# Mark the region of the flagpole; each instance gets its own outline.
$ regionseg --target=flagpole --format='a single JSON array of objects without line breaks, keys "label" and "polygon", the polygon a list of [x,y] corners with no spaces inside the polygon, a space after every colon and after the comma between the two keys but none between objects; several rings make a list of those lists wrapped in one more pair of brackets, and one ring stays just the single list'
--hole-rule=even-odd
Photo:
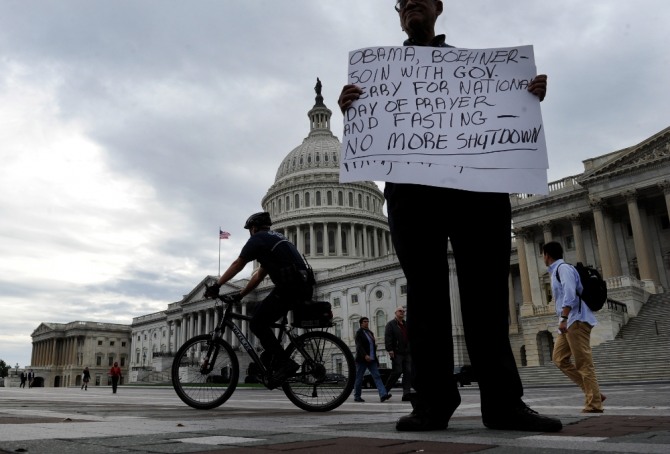
[{"label": "flagpole", "polygon": [[218,266],[218,276],[220,277],[220,269],[221,251],[221,236],[220,231],[221,233],[221,227],[219,230],[219,247]]}]

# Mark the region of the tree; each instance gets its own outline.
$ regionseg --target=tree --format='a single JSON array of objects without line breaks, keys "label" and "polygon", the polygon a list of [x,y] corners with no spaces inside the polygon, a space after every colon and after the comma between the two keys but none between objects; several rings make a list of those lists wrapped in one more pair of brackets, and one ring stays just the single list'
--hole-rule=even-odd
[{"label": "tree", "polygon": [[11,366],[8,366],[5,362],[4,360],[0,359],[0,378],[3,378],[8,376],[9,371],[11,368]]}]

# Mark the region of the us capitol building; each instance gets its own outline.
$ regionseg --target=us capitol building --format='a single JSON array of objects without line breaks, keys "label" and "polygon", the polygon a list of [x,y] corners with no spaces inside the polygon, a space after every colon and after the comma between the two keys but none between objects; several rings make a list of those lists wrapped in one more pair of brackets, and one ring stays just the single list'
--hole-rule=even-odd
[{"label": "us capitol building", "polygon": [[[670,287],[670,127],[635,145],[584,161],[584,173],[549,183],[549,195],[511,194],[513,215],[511,268],[508,295],[510,339],[519,367],[549,364],[556,332],[556,317],[551,299],[550,280],[542,259],[542,244],[554,240],[563,243],[566,262],[581,262],[597,267],[607,282],[610,301],[597,315],[599,323],[592,333],[592,346],[613,339],[630,318],[636,316],[648,299]],[[396,306],[406,305],[406,281],[393,249],[383,208],[384,196],[374,182],[339,184],[340,141],[331,133],[331,112],[322,101],[320,81],[317,85],[315,105],[308,111],[309,133],[302,143],[287,154],[278,167],[275,179],[260,203],[260,208],[271,213],[273,228],[288,237],[316,270],[315,299],[331,302],[334,318],[333,332],[355,350],[354,337],[360,316],[367,316],[380,344],[380,366],[389,367],[391,362],[382,346],[385,323],[393,318]],[[132,319],[129,350],[120,354],[129,368],[128,381],[167,381],[173,355],[187,338],[211,331],[217,322],[212,300],[203,298],[204,286],[213,283],[217,276],[207,276],[178,301],[168,304],[166,310]],[[455,364],[469,364],[464,338],[455,266],[452,257],[444,283],[451,299]],[[237,312],[252,314],[254,305],[265,297],[273,286],[268,278],[238,306]],[[229,331],[225,339],[239,350],[243,374],[249,359]],[[245,285],[248,279],[239,279],[222,287],[222,293],[237,292]],[[43,326],[33,335],[34,345],[47,334]],[[241,328],[254,344],[260,346],[245,322]],[[447,304],[446,298],[425,304]],[[78,345],[63,339],[64,345]],[[50,360],[40,357],[42,365]],[[249,212],[260,211],[250,206]]]}]

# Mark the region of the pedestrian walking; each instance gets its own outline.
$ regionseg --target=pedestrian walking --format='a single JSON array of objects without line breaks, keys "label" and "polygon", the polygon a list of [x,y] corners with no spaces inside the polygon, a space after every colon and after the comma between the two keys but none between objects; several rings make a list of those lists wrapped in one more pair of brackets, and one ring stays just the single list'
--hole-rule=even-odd
[{"label": "pedestrian walking", "polygon": [[369,370],[376,386],[380,397],[380,401],[384,402],[393,396],[388,393],[379,373],[378,366],[378,359],[376,354],[377,348],[374,334],[368,329],[369,321],[368,317],[362,317],[359,321],[360,327],[355,336],[356,354],[356,377],[354,387],[354,400],[357,402],[365,402],[361,395],[363,378],[366,370]]},{"label": "pedestrian walking", "polygon": [[117,392],[117,387],[119,383],[119,381],[122,377],[122,373],[120,367],[118,366],[118,362],[114,362],[114,363],[110,370],[109,374],[110,376],[111,374],[113,394]]},{"label": "pedestrian walking", "polygon": [[87,387],[90,380],[90,372],[88,367],[85,367],[82,373],[82,385],[81,389],[86,390],[87,390]]},{"label": "pedestrian walking", "polygon": [[389,355],[392,361],[392,371],[385,385],[388,394],[402,374],[403,395],[402,400],[408,402],[411,398],[411,358],[406,325],[405,320],[405,308],[401,306],[396,309],[394,319],[388,322],[385,328],[385,348]]},{"label": "pedestrian walking", "polygon": [[[545,264],[551,277],[551,286],[556,312],[558,316],[558,335],[553,349],[552,360],[561,371],[581,388],[585,397],[585,404],[582,413],[603,413],[603,403],[605,396],[601,394],[593,361],[590,342],[592,329],[598,324],[596,317],[587,305],[583,304],[579,296],[583,289],[579,274],[575,268],[563,260],[563,249],[560,243],[554,241],[546,243],[543,247],[543,256]],[[574,357],[574,364],[570,359]]]}]

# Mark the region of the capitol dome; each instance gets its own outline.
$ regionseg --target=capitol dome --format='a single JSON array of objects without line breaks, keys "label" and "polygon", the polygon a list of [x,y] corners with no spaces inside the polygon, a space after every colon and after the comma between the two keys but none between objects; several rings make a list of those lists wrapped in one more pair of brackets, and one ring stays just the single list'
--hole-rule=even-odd
[{"label": "capitol dome", "polygon": [[305,255],[314,269],[327,269],[386,255],[391,252],[391,241],[386,217],[383,212],[384,196],[374,182],[339,183],[340,164],[339,160],[341,145],[339,139],[330,130],[331,111],[325,106],[321,92],[321,82],[317,79],[315,104],[308,113],[310,128],[308,136],[283,159],[277,171],[274,183],[268,190],[261,203],[265,211],[271,212],[273,222],[273,229],[281,232],[298,247],[299,251]]}]

